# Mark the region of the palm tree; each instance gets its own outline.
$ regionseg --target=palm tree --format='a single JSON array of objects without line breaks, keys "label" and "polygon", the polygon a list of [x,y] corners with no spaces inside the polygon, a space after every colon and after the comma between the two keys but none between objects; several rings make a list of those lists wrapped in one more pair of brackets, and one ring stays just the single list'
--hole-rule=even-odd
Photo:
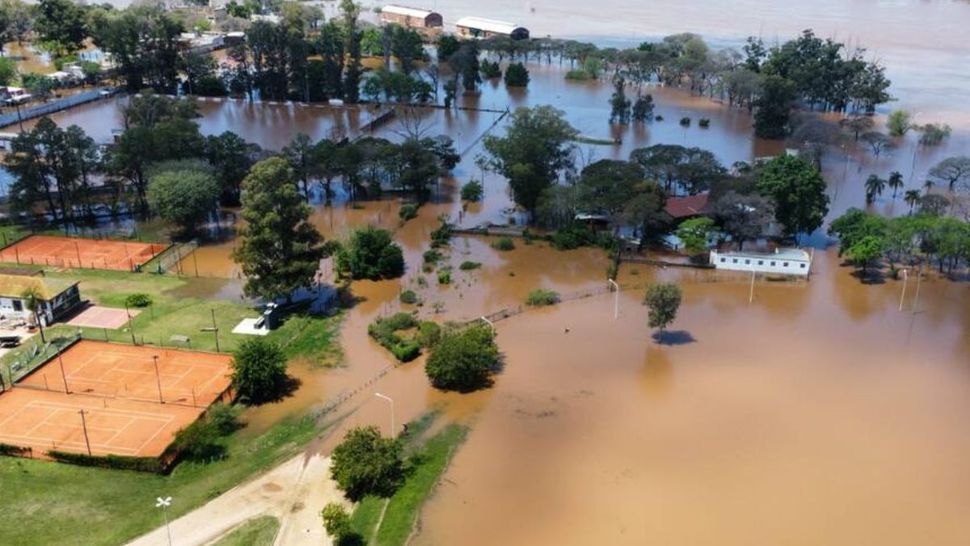
[{"label": "palm tree", "polygon": [[912,214],[915,205],[919,203],[921,196],[919,190],[914,189],[912,190],[907,190],[904,195],[904,200],[910,207],[910,214]]},{"label": "palm tree", "polygon": [[886,186],[887,181],[872,173],[865,182],[866,196],[866,204],[872,204],[876,197],[881,195]]},{"label": "palm tree", "polygon": [[897,195],[897,191],[902,188],[904,184],[903,179],[903,175],[898,171],[893,171],[890,175],[887,181],[887,185],[893,190],[892,199],[895,200]]},{"label": "palm tree", "polygon": [[43,296],[37,286],[29,286],[21,294],[21,298],[31,314],[33,320],[37,325],[39,329],[42,342],[46,343],[43,326],[38,313],[38,309],[43,301]]}]

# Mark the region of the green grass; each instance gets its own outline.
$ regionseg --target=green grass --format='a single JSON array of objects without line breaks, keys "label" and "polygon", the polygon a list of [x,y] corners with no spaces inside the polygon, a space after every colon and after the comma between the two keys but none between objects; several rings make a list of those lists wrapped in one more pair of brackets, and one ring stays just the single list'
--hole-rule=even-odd
[{"label": "green grass", "polygon": [[[355,530],[363,536],[368,543],[383,546],[404,545],[411,533],[423,505],[434,489],[457,447],[463,442],[468,428],[458,425],[450,424],[422,444],[412,441],[408,475],[404,483],[389,500],[373,497],[366,497],[358,504],[352,516],[352,523]],[[413,424],[409,432],[409,438],[419,437],[430,425],[430,419],[423,419]],[[376,528],[386,501],[387,507],[379,528]]]},{"label": "green grass", "polygon": [[280,522],[277,518],[270,516],[263,516],[249,520],[244,524],[217,542],[212,546],[271,546],[280,527]]},{"label": "green grass", "polygon": [[284,420],[262,435],[251,438],[237,432],[228,439],[228,457],[224,460],[206,464],[183,461],[169,476],[83,467],[34,460],[0,457],[0,535],[0,543],[27,546],[55,544],[115,545],[124,543],[161,525],[161,514],[153,508],[154,498],[162,495],[174,497],[169,517],[174,519],[201,505],[247,479],[267,470],[300,451],[320,430],[312,417]]},{"label": "green grass", "polygon": [[295,313],[284,319],[282,326],[270,333],[268,338],[278,343],[282,346],[287,358],[291,360],[302,359],[309,361],[312,366],[332,366],[340,363],[342,356],[337,339],[340,324],[343,317],[342,313],[332,317],[324,317],[314,316],[304,313]]}]

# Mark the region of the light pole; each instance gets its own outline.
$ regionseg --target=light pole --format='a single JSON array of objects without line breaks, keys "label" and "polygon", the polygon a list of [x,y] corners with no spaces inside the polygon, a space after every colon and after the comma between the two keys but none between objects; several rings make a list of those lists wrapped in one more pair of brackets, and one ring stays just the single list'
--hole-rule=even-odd
[{"label": "light pole", "polygon": [[608,279],[608,281],[614,290],[614,322],[618,317],[618,299],[620,288],[618,284],[616,283],[614,279]]},{"label": "light pole", "polygon": [[917,273],[917,282],[912,313],[915,315],[917,312],[919,302],[919,298],[922,273],[921,275],[922,267],[922,263],[920,263]]},{"label": "light pole", "polygon": [[158,366],[158,355],[154,355],[152,356],[158,391],[159,401],[162,405],[164,402],[162,394],[162,390],[160,380],[160,376]]},{"label": "light pole", "polygon": [[92,453],[89,440],[88,433],[86,426],[86,417],[85,419],[86,410],[82,409],[78,411],[81,417],[82,429],[84,436],[88,454],[91,457]]},{"label": "light pole", "polygon": [[749,303],[750,305],[753,301],[753,297],[755,278],[756,273],[755,270],[752,270],[750,287],[749,292]]},{"label": "light pole", "polygon": [[172,538],[169,523],[167,516],[167,509],[171,504],[173,498],[169,496],[163,498],[157,496],[155,508],[161,508],[165,524],[168,541],[169,546],[173,545],[172,544]]},{"label": "light pole", "polygon": [[899,311],[903,311],[903,306],[906,290],[908,279],[908,270],[904,268],[902,271],[904,282],[902,287],[900,300],[899,305]]},{"label": "light pole", "polygon": [[393,439],[396,435],[394,407],[394,400],[391,398],[378,392],[375,392],[375,396],[382,399],[387,401],[390,403],[391,417],[391,433],[390,435]]},{"label": "light pole", "polygon": [[493,333],[495,332],[495,326],[493,322],[488,319],[484,316],[481,316],[480,319],[484,322],[489,325]]}]

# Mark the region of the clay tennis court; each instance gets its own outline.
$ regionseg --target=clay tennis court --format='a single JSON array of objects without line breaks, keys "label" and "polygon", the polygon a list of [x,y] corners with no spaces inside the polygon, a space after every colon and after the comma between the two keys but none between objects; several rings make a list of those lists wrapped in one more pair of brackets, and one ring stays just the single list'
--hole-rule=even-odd
[{"label": "clay tennis court", "polygon": [[[161,455],[172,441],[176,432],[194,422],[209,405],[221,397],[229,386],[231,356],[208,353],[152,348],[91,341],[80,341],[21,380],[16,387],[0,395],[0,443],[32,448],[36,457],[52,449],[82,453],[87,453],[80,411],[83,409],[92,455],[110,454],[153,457]],[[159,386],[163,402],[159,402]]]},{"label": "clay tennis court", "polygon": [[166,249],[166,245],[133,241],[102,240],[41,235],[31,235],[0,250],[0,262],[68,268],[84,268],[132,271],[150,260],[157,254]]}]

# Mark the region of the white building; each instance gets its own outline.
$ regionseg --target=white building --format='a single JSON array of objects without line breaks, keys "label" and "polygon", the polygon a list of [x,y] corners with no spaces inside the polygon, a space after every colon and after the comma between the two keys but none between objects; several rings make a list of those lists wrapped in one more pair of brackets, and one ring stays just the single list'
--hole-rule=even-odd
[{"label": "white building", "polygon": [[456,28],[459,35],[465,38],[488,38],[496,36],[504,36],[515,40],[529,39],[529,32],[527,29],[508,22],[476,17],[466,17],[459,19],[456,23]]},{"label": "white building", "polygon": [[780,248],[771,253],[744,251],[735,251],[719,252],[713,249],[710,254],[710,262],[716,269],[747,272],[754,271],[758,273],[803,276],[807,277],[810,273],[812,256],[806,251],[795,248]]},{"label": "white building", "polygon": [[50,324],[71,313],[81,304],[77,281],[70,281],[32,276],[0,274],[0,319],[18,319],[29,320],[32,315],[32,310],[28,307],[25,296],[26,292],[33,291],[38,299],[37,316],[45,326]]},{"label": "white building", "polygon": [[398,24],[407,28],[425,29],[441,27],[444,23],[441,14],[429,10],[396,5],[387,5],[381,8],[380,16],[381,22],[385,24]]}]

